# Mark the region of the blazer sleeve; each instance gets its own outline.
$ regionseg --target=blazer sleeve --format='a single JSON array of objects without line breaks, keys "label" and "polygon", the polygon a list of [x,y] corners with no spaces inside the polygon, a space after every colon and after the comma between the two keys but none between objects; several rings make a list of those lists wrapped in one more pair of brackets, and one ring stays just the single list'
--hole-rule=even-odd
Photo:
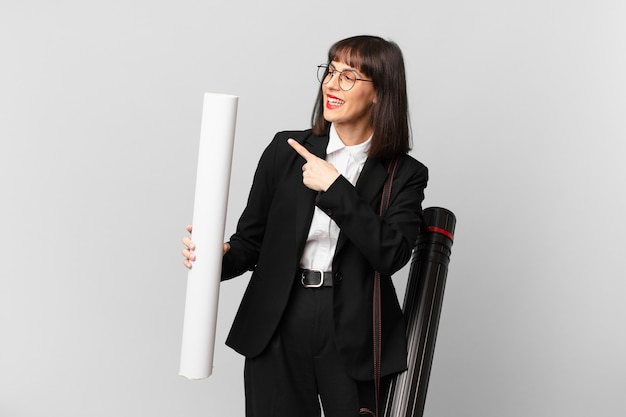
[{"label": "blazer sleeve", "polygon": [[318,196],[317,205],[329,215],[339,226],[342,234],[354,245],[375,269],[385,275],[392,275],[405,265],[410,259],[422,219],[422,209],[421,204],[424,198],[424,192],[428,179],[428,171],[426,167],[411,157],[407,156],[403,158],[393,183],[390,204],[382,218],[379,213],[381,193],[377,193],[376,202],[365,201],[358,193],[356,189],[348,180],[341,176],[326,191]]},{"label": "blazer sleeve", "polygon": [[232,235],[229,242],[230,250],[224,255],[222,265],[222,280],[226,280],[240,275],[255,268],[258,260],[261,246],[266,229],[267,217],[274,193],[273,167],[275,166],[277,142],[276,136],[263,152],[256,170],[246,206],[238,222],[235,234]]}]

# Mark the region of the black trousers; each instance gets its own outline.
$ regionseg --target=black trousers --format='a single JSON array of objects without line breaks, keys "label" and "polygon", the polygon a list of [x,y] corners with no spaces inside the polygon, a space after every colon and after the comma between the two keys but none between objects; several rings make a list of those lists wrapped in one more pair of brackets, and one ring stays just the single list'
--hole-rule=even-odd
[{"label": "black trousers", "polygon": [[326,417],[355,417],[360,415],[359,410],[364,407],[375,410],[375,387],[373,381],[363,382],[354,380],[346,371],[335,344],[333,326],[333,296],[331,287],[313,288],[305,288],[298,284],[294,284],[294,289],[287,309],[276,333],[268,346],[262,354],[253,358],[246,358],[244,375],[246,399],[246,417],[320,417],[320,401]]}]

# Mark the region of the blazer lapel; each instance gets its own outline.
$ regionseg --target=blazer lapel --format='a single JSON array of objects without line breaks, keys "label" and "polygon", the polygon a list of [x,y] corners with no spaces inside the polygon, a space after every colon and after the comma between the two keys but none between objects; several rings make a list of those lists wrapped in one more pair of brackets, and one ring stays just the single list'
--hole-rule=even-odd
[{"label": "blazer lapel", "polygon": [[387,169],[381,160],[377,158],[368,158],[357,181],[356,188],[357,193],[362,196],[364,200],[371,202],[380,192],[388,176]]},{"label": "blazer lapel", "polygon": [[[358,179],[355,187],[357,192],[365,201],[369,202],[372,207],[376,209],[379,207],[380,193],[388,176],[387,169],[383,162],[377,158],[368,158]],[[347,238],[340,232],[340,234],[335,254],[337,254],[345,244],[347,242]]]},{"label": "blazer lapel", "polygon": [[[296,223],[295,227],[296,233],[295,237],[298,256],[300,256],[304,247],[311,223],[314,211],[315,205],[316,192],[306,187],[302,182],[302,178],[300,175],[299,180],[300,187],[297,187],[297,192],[293,195],[296,199]],[[302,138],[294,138],[305,147],[308,151],[321,158],[325,159],[327,145],[329,140],[328,136],[320,137],[310,135]],[[306,161],[301,158],[302,165],[297,165],[299,169]]]}]

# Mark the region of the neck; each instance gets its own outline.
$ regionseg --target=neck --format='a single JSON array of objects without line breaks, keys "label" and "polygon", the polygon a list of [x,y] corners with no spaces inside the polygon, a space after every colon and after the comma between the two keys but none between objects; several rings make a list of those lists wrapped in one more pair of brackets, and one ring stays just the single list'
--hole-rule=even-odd
[{"label": "neck", "polygon": [[335,128],[339,137],[343,143],[347,146],[351,146],[358,145],[365,142],[371,136],[373,131],[371,127],[367,126],[356,127],[354,126],[351,127],[343,126],[339,124],[335,124]]}]

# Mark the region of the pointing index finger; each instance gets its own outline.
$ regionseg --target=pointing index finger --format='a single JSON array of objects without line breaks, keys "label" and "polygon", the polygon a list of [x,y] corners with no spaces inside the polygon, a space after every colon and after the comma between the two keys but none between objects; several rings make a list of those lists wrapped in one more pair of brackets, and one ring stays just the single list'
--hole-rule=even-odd
[{"label": "pointing index finger", "polygon": [[309,163],[312,159],[317,158],[314,154],[310,153],[305,147],[300,144],[295,140],[291,138],[290,137],[287,141],[290,146],[301,156]]}]

